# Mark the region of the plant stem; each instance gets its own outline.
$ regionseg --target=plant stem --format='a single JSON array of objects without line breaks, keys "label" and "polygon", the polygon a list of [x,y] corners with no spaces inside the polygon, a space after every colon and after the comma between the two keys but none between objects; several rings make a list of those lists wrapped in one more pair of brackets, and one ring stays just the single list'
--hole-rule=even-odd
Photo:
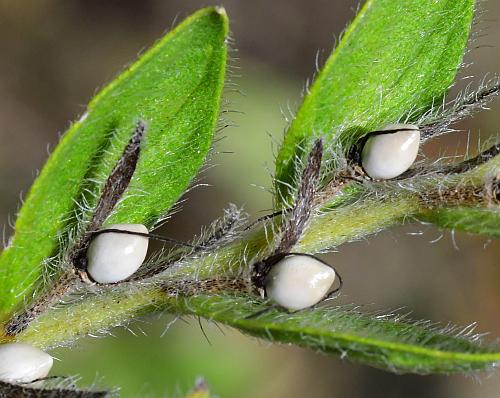
[{"label": "plant stem", "polygon": [[[194,258],[187,258],[167,268],[161,273],[147,280],[99,287],[76,303],[49,309],[17,336],[15,340],[24,341],[42,348],[52,347],[68,343],[83,335],[99,332],[124,323],[139,315],[166,309],[174,313],[184,313],[177,295],[183,296],[182,284],[210,279],[239,278],[248,276],[254,263],[273,251],[275,224],[281,220],[267,219],[253,229],[246,232],[231,244],[215,249],[209,253],[197,253]],[[484,186],[488,176],[500,167],[500,157],[498,156],[488,162],[460,175],[433,178],[428,175],[413,178],[408,184],[412,189],[402,189],[401,182],[383,182],[370,184],[357,200],[350,204],[331,209],[323,212],[316,210],[301,238],[293,248],[293,252],[316,253],[344,243],[362,238],[391,226],[429,217],[432,212],[465,205],[458,196],[457,203],[442,201],[444,193],[462,190],[473,192]],[[484,198],[472,196],[478,203],[465,203],[480,208],[485,206]],[[201,284],[198,290],[191,291],[192,295],[206,293]],[[0,337],[0,343],[14,339],[5,335]],[[438,192],[439,196],[431,195],[432,191]]]}]

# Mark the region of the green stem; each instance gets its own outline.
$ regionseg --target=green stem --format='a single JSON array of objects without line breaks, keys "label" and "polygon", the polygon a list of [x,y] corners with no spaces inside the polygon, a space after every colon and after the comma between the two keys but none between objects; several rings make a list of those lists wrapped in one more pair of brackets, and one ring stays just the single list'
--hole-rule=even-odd
[{"label": "green stem", "polygon": [[[274,247],[272,221],[266,221],[253,231],[249,232],[234,243],[197,258],[187,259],[167,270],[150,283],[129,283],[108,287],[97,287],[98,293],[86,295],[80,302],[59,308],[50,309],[37,319],[23,332],[15,338],[20,341],[24,341],[43,348],[56,346],[70,342],[86,334],[93,333],[126,323],[130,319],[143,314],[167,309],[173,313],[184,312],[177,300],[165,294],[163,288],[166,283],[241,275],[241,271],[248,271],[252,262],[266,255]],[[313,216],[301,239],[292,251],[315,253],[351,241],[359,239],[391,226],[411,221],[436,209],[436,203],[426,202],[418,191],[402,190],[399,185],[393,186],[389,183],[379,183],[371,186],[370,192],[361,193],[362,197],[350,204],[335,208]],[[450,189],[480,186],[490,171],[500,162],[497,158],[464,174],[448,178],[445,185]],[[412,178],[412,186],[429,192],[439,184],[443,187],[443,179],[434,180],[427,176]],[[0,342],[12,340],[12,337],[0,336]],[[201,312],[197,314],[203,316],[209,315]]]},{"label": "green stem", "polygon": [[[90,295],[79,302],[60,309],[51,309],[37,319],[22,333],[17,336],[17,340],[26,342],[44,348],[70,342],[81,336],[122,324],[128,320],[145,313],[163,310],[168,307],[169,311],[178,312],[177,302],[165,294],[158,284],[150,284],[138,285],[123,284],[104,289],[96,295]],[[378,204],[374,212],[376,202],[368,201],[361,205],[355,204],[344,208],[336,209],[315,218],[294,250],[305,252],[313,252],[356,239],[402,221],[406,215],[419,209],[411,198],[403,197],[388,203]],[[201,279],[239,273],[253,257],[267,249],[272,240],[268,227],[268,235],[263,227],[232,246],[222,248],[209,255],[185,262],[169,271],[162,279],[178,280]],[[0,342],[9,338],[0,336]]]}]

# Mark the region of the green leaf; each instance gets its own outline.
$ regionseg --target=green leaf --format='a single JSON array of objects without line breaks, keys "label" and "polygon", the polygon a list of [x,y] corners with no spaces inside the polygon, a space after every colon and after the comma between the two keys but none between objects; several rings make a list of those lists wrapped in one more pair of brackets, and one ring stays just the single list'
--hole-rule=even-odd
[{"label": "green leaf", "polygon": [[326,136],[326,141],[332,143],[340,141],[346,150],[361,137],[369,132],[406,117],[416,118],[431,107],[434,101],[439,101],[453,82],[464,53],[473,16],[474,0],[368,0],[346,32],[312,85],[287,132],[277,158],[276,169],[277,189],[285,199],[289,194],[287,184],[294,184],[295,162],[318,136]]},{"label": "green leaf", "polygon": [[419,219],[426,222],[430,222],[442,228],[457,230],[478,234],[486,235],[500,239],[500,211],[499,207],[493,208],[467,207],[465,207],[435,209],[420,215]]},{"label": "green leaf", "polygon": [[500,348],[486,346],[480,343],[478,336],[474,336],[470,327],[460,329],[447,327],[444,331],[428,322],[411,322],[399,316],[365,315],[349,307],[322,307],[291,313],[274,309],[262,315],[248,318],[249,315],[255,314],[263,308],[262,301],[246,296],[223,296],[197,296],[185,300],[184,307],[185,313],[199,315],[236,328],[248,334],[276,342],[294,344],[323,352],[336,354],[343,358],[399,373],[407,372],[420,374],[437,373],[460,373],[489,369],[500,363]]},{"label": "green leaf", "polygon": [[150,49],[140,59],[100,92],[90,103],[86,114],[68,130],[34,183],[16,222],[15,235],[11,244],[0,256],[0,317],[24,299],[23,295],[42,274],[45,260],[58,254],[60,232],[75,227],[81,219],[88,219],[102,185],[118,160],[139,119],[148,125],[137,167],[127,190],[106,223],[145,223],[149,228],[163,218],[186,189],[202,164],[210,148],[217,121],[224,80],[228,26],[227,16],[222,8],[206,8],[197,12],[185,20]]}]

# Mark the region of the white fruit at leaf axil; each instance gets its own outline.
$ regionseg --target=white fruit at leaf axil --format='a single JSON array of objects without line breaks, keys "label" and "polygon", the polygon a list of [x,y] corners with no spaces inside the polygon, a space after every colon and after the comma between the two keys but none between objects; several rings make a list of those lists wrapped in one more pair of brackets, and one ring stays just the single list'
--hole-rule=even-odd
[{"label": "white fruit at leaf axil", "polygon": [[327,294],[334,282],[336,275],[334,269],[314,257],[307,255],[294,254],[285,257],[273,266],[266,279],[265,289],[268,297],[281,306],[291,310],[300,310],[314,305],[320,302]]},{"label": "white fruit at leaf axil", "polygon": [[28,383],[47,376],[53,364],[53,358],[48,354],[28,344],[15,342],[17,343],[6,343],[0,345],[0,380],[5,382],[18,383]]},{"label": "white fruit at leaf axil", "polygon": [[389,179],[397,177],[409,169],[414,162],[418,153],[420,141],[420,132],[418,126],[407,124],[392,124],[387,126],[379,132],[370,136],[367,140],[363,148],[361,155],[362,165],[365,172],[373,179]]},{"label": "white fruit at leaf axil", "polygon": [[[87,272],[93,280],[99,283],[115,283],[126,279],[135,273],[139,268],[143,262],[147,253],[149,237],[116,232],[98,233],[92,240],[87,251]],[[115,224],[106,226],[104,229],[116,229],[146,234],[149,232],[143,224]]]}]

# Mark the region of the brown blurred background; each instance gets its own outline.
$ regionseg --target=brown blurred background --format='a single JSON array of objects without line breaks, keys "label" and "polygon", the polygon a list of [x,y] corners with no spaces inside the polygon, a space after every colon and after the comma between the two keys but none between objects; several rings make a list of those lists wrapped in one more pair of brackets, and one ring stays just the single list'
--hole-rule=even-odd
[{"label": "brown blurred background", "polygon": [[[47,157],[47,143],[53,148],[61,132],[84,111],[87,101],[143,49],[164,33],[175,20],[210,2],[190,0],[99,1],[95,0],[0,0],[0,210],[3,224],[14,217],[19,201],[19,192],[26,193],[36,173]],[[206,341],[195,320],[178,321],[164,336],[160,337],[170,318],[165,315],[146,319],[132,327],[137,336],[121,329],[113,332],[115,337],[85,339],[72,349],[57,349],[58,362],[54,374],[81,374],[83,385],[95,382],[102,386],[122,386],[122,396],[173,397],[189,389],[197,376],[204,376],[220,397],[264,398],[335,397],[500,397],[500,379],[494,375],[480,375],[479,380],[460,376],[399,376],[300,349],[270,345],[229,330],[222,331],[210,325],[204,326],[212,345]],[[338,35],[355,13],[357,2],[316,0],[225,1],[236,47],[232,64],[241,67],[230,77],[246,95],[228,94],[229,109],[244,112],[230,117],[238,127],[227,128],[217,150],[235,152],[216,156],[216,167],[203,174],[212,187],[193,190],[182,210],[166,228],[165,233],[185,240],[218,215],[228,202],[243,204],[251,214],[258,215],[270,207],[271,197],[262,187],[270,187],[270,172],[273,168],[273,150],[287,125],[282,115],[297,107],[305,80],[312,76],[316,51],[324,61]],[[479,332],[491,331],[491,339],[500,334],[500,242],[461,233],[453,235],[422,224],[389,230],[367,241],[344,245],[328,259],[341,271],[346,282],[341,302],[360,304],[368,310],[385,310],[404,307],[401,312],[412,311],[414,317],[465,325],[477,320]],[[474,30],[482,36],[471,44],[466,63],[474,62],[461,72],[460,87],[487,74],[500,72],[499,2],[481,2],[482,15]],[[496,105],[462,126],[472,133],[473,141],[498,132],[500,106]],[[466,134],[429,144],[425,149],[430,156],[463,152]]]}]

